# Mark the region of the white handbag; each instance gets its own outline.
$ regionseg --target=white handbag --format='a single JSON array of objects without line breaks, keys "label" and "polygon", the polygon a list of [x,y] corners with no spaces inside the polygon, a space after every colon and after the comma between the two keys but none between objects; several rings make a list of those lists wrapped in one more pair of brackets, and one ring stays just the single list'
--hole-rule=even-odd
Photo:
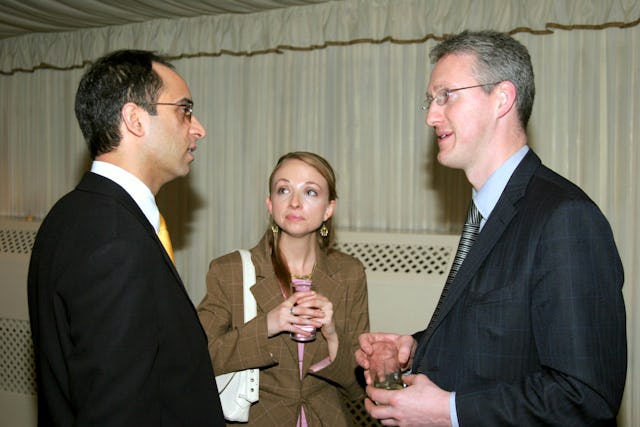
[{"label": "white handbag", "polygon": [[[224,415],[226,421],[244,422],[248,421],[251,404],[258,401],[259,383],[259,369],[255,368],[235,372],[231,372],[216,376],[216,381]],[[244,321],[245,323],[255,317],[256,313],[256,303],[249,289],[255,282],[255,269],[249,251],[242,249],[239,251],[242,258],[243,268],[243,293]]]}]

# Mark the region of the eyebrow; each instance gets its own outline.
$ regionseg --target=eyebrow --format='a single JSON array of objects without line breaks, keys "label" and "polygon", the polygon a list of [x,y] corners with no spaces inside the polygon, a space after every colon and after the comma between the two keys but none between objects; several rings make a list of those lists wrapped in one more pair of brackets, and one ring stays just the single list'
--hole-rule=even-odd
[{"label": "eyebrow", "polygon": [[[275,181],[274,180],[274,185],[283,182],[288,184],[292,182],[289,179],[285,178],[280,178]],[[306,181],[302,184],[307,185],[313,185],[319,187],[322,185],[314,181]]]},{"label": "eyebrow", "polygon": [[[433,93],[436,93],[444,89],[448,90],[449,88],[449,86],[448,85],[438,84],[433,87]],[[425,95],[429,95],[429,91],[427,90],[425,93]]]},{"label": "eyebrow", "polygon": [[183,97],[183,98],[177,101],[176,100],[176,104],[187,104],[191,106],[193,106],[194,105],[193,100],[187,97]]}]

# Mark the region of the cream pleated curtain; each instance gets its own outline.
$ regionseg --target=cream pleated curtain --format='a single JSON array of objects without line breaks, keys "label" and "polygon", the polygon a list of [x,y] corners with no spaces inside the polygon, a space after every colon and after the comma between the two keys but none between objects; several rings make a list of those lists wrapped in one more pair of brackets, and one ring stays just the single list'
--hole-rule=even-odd
[{"label": "cream pleated curtain", "polygon": [[599,205],[611,223],[625,267],[629,349],[629,373],[619,424],[623,426],[640,426],[640,328],[634,327],[640,320],[640,230],[636,224],[640,210],[639,166],[640,104],[640,1],[507,1],[347,0],[248,15],[153,21],[148,23],[57,34],[24,36],[0,41],[0,215],[42,218],[60,196],[72,189],[90,162],[73,113],[74,94],[85,63],[112,49],[130,47],[160,50],[174,56],[177,69],[189,83],[195,100],[194,112],[207,129],[206,139],[199,143],[191,174],[164,187],[157,198],[171,230],[178,267],[195,304],[205,293],[205,276],[210,260],[236,248],[253,246],[267,227],[265,203],[268,176],[278,157],[291,150],[311,150],[327,157],[338,175],[337,225],[342,229],[459,234],[471,189],[461,173],[437,165],[433,131],[425,126],[420,108],[431,68],[427,53],[441,35],[466,29],[492,28],[510,32],[530,49],[538,89],[529,128],[530,144],[547,165],[580,185]]}]

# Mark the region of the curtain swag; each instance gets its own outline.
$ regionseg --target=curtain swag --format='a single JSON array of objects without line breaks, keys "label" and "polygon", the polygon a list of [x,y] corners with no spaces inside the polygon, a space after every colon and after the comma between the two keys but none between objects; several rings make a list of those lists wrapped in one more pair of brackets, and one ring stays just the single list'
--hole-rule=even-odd
[{"label": "curtain swag", "polygon": [[108,51],[125,48],[153,49],[174,58],[228,55],[246,56],[292,50],[312,50],[334,45],[344,45],[360,43],[408,43],[423,42],[429,38],[440,39],[446,34],[463,30],[484,28],[487,22],[493,22],[493,29],[512,33],[525,32],[536,34],[571,29],[596,29],[634,26],[640,24],[640,0],[583,0],[571,2],[551,0],[530,1],[526,0],[458,0],[456,9],[461,12],[452,16],[450,3],[434,0],[344,0],[303,6],[297,6],[245,15],[235,14],[172,19],[159,19],[141,23],[57,33],[39,33],[0,40],[0,73],[29,72],[39,68],[66,69],[82,67]]}]

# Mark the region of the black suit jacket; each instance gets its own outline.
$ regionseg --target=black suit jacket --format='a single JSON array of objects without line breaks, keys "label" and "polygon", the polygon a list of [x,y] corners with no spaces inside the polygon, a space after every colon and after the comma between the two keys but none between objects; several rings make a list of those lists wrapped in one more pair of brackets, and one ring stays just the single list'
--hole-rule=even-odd
[{"label": "black suit jacket", "polygon": [[74,191],[65,196],[53,207],[38,231],[31,258],[28,282],[29,309],[36,361],[40,425],[72,426],[224,426],[205,335],[178,273],[162,246],[153,228],[135,202],[119,185],[99,175],[87,173]]},{"label": "black suit jacket", "polygon": [[624,302],[622,294],[623,270],[609,224],[597,206],[576,186],[544,166],[530,150],[515,171],[452,284],[433,331],[417,333],[418,347],[414,361],[414,371],[425,374],[442,388],[456,392],[457,415],[461,426],[521,426],[552,425],[563,426],[614,425],[624,389],[627,357]]}]

